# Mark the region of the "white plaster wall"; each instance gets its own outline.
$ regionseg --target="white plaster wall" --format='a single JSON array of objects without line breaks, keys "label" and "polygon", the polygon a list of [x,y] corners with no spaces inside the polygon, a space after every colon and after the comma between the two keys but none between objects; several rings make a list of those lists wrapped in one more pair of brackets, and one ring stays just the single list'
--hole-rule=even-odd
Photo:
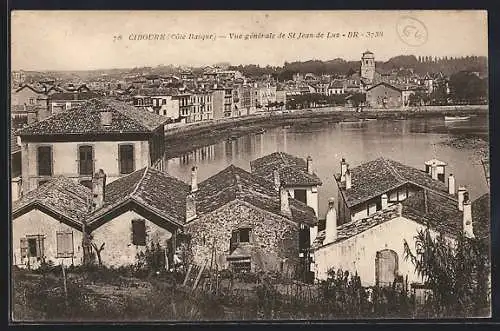
[{"label": "white plaster wall", "polygon": [[[82,235],[81,231],[69,226],[46,214],[36,209],[31,210],[31,211],[12,220],[12,252],[13,264],[24,267],[28,263],[27,259],[21,259],[20,243],[20,239],[29,235],[44,235],[44,254],[47,262],[51,261],[55,264],[59,264],[62,262],[66,265],[78,265],[82,263],[83,255],[83,251],[81,246],[82,242]],[[57,258],[57,248],[56,231],[73,232],[74,258]],[[33,257],[30,262],[30,267],[37,268],[41,263]]]},{"label": "white plaster wall", "polygon": [[124,175],[119,174],[118,144],[134,144],[135,170],[141,169],[146,166],[150,165],[149,146],[148,141],[99,141],[97,142],[70,142],[44,143],[33,143],[23,144],[23,180],[25,180],[24,189],[25,193],[34,189],[38,186],[37,159],[37,150],[38,146],[52,146],[53,160],[53,172],[54,176],[63,175],[70,178],[79,179],[78,168],[78,146],[83,145],[92,145],[94,148],[95,170],[103,169],[107,175],[107,184]]},{"label": "white plaster wall", "polygon": [[[363,286],[370,286],[375,285],[375,264],[376,252],[385,249],[389,249],[393,250],[398,254],[399,270],[399,275],[408,276],[409,283],[423,281],[415,272],[413,264],[409,261],[404,261],[404,240],[407,241],[414,253],[415,253],[414,237],[420,229],[425,229],[422,225],[402,217],[398,217],[380,225],[376,226],[353,237],[335,244],[329,245],[319,249],[314,253],[316,274],[316,278],[321,279],[326,279],[328,269],[333,268],[347,270],[352,273],[357,272],[361,279]],[[437,233],[432,232],[434,236]]]},{"label": "white plaster wall", "polygon": [[[109,267],[117,267],[131,265],[136,262],[137,253],[145,251],[146,246],[137,246],[132,244],[132,220],[137,219],[145,219],[140,215],[133,211],[127,211],[92,231],[93,241],[99,248],[105,242],[104,248],[101,253],[103,264]],[[146,243],[150,247],[151,242],[159,243],[162,247],[166,247],[167,241],[171,238],[172,234],[168,231],[160,227],[146,219]]]}]

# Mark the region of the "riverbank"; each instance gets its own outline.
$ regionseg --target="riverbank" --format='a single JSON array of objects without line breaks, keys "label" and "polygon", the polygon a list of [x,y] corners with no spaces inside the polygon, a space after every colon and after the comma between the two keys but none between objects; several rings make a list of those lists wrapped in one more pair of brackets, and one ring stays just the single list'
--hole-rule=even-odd
[{"label": "riverbank", "polygon": [[230,129],[255,126],[257,131],[261,128],[272,126],[287,125],[293,124],[298,121],[323,122],[321,121],[335,122],[348,121],[352,122],[373,119],[395,119],[400,120],[414,118],[436,117],[454,115],[463,116],[477,114],[488,114],[488,105],[479,105],[477,106],[453,106],[425,107],[401,109],[396,110],[394,109],[366,109],[361,112],[356,112],[352,110],[335,108],[322,108],[281,112],[262,112],[241,117],[212,120],[197,123],[187,124],[184,126],[173,128],[167,128],[165,131],[165,136],[167,140],[185,139],[186,137],[197,136],[216,135],[221,132]]}]

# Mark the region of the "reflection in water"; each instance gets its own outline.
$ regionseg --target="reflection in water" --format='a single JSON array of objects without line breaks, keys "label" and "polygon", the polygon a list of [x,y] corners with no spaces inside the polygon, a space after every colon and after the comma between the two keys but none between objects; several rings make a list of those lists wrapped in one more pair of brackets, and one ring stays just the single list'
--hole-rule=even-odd
[{"label": "reflection in water", "polygon": [[477,116],[452,128],[445,126],[443,119],[384,120],[354,123],[316,123],[312,126],[298,126],[289,128],[277,127],[260,134],[249,134],[232,140],[221,139],[218,143],[194,150],[177,158],[170,159],[167,164],[167,172],[187,182],[190,180],[190,167],[195,164],[199,167],[200,182],[231,164],[250,170],[250,161],[276,151],[282,151],[305,158],[310,154],[313,158],[313,167],[324,184],[319,190],[320,206],[320,217],[324,217],[328,198],[332,196],[337,199],[337,191],[333,176],[340,168],[340,159],[344,156],[352,167],[381,156],[393,159],[420,169],[424,169],[424,162],[435,157],[448,163],[446,174],[454,173],[458,185],[466,184],[473,199],[489,190],[480,161],[474,159],[474,151],[457,149],[440,143],[456,134],[487,134],[488,130],[487,116]]}]

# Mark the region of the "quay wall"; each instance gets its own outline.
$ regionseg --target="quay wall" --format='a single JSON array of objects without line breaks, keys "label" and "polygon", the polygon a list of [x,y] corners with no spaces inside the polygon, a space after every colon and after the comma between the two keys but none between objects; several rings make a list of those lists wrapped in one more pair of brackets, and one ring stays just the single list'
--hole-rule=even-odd
[{"label": "quay wall", "polygon": [[489,109],[488,105],[463,105],[459,106],[434,106],[412,107],[393,109],[374,109],[364,108],[362,112],[357,112],[350,108],[339,107],[331,108],[315,108],[311,109],[279,112],[280,111],[272,111],[260,112],[242,117],[226,118],[187,124],[182,126],[172,127],[166,126],[165,133],[166,138],[177,138],[194,134],[209,134],[217,130],[233,129],[238,127],[242,127],[247,125],[291,123],[296,120],[313,119],[337,120],[373,118],[382,119],[401,119],[412,118],[435,117],[449,115],[487,114]]}]

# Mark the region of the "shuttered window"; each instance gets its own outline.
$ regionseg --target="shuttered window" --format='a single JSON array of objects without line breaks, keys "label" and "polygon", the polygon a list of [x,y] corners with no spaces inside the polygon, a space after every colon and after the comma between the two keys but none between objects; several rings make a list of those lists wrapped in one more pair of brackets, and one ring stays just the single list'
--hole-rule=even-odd
[{"label": "shuttered window", "polygon": [[44,255],[44,235],[30,235],[25,238],[21,238],[21,253],[22,257],[33,257],[42,258]]},{"label": "shuttered window", "polygon": [[82,175],[92,175],[94,170],[93,150],[93,146],[79,146],[79,174]]},{"label": "shuttered window", "polygon": [[134,146],[132,145],[127,144],[125,145],[119,145],[119,162],[120,174],[128,174],[133,172],[134,170]]},{"label": "shuttered window", "polygon": [[27,238],[22,238],[21,237],[20,242],[21,258],[24,258],[28,257],[28,242]]},{"label": "shuttered window", "polygon": [[71,232],[57,232],[56,234],[57,248],[57,257],[72,257],[74,253],[73,237],[73,233]]},{"label": "shuttered window", "polygon": [[145,246],[146,244],[146,230],[145,221],[143,220],[132,220],[132,244],[134,245],[141,246]]},{"label": "shuttered window", "polygon": [[52,176],[52,147],[50,146],[39,146],[38,149],[37,157],[38,173],[39,176]]}]

